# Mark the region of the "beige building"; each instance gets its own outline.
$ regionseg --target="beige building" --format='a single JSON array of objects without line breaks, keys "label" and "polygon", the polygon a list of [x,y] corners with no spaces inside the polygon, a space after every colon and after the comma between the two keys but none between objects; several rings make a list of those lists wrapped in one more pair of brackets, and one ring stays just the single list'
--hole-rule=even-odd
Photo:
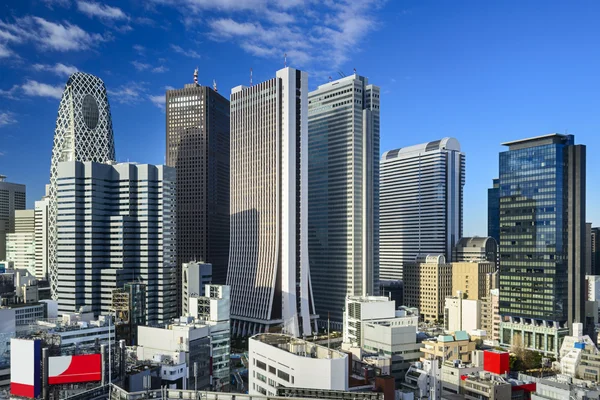
[{"label": "beige building", "polygon": [[496,270],[495,263],[486,261],[480,261],[476,262],[458,262],[452,263],[452,293],[459,291],[465,293],[467,299],[480,300],[488,296],[487,288],[491,284],[487,281],[492,278],[487,276],[488,273],[494,273]]},{"label": "beige building", "polygon": [[436,338],[423,341],[422,346],[420,350],[423,354],[421,361],[437,359],[440,365],[447,360],[459,360],[465,363],[471,363],[472,351],[476,350],[476,342],[471,340],[466,331],[457,331],[450,335],[441,335]]},{"label": "beige building", "polygon": [[499,341],[500,337],[499,335],[501,318],[499,314],[499,289],[491,289],[488,297],[484,298],[481,303],[481,328],[486,331],[488,340]]},{"label": "beige building", "polygon": [[419,255],[414,263],[407,263],[404,270],[404,279],[405,291],[404,298],[406,306],[415,307],[418,309],[423,320],[427,322],[442,321],[444,317],[445,298],[452,295],[452,264],[446,263],[446,258],[442,255]]}]

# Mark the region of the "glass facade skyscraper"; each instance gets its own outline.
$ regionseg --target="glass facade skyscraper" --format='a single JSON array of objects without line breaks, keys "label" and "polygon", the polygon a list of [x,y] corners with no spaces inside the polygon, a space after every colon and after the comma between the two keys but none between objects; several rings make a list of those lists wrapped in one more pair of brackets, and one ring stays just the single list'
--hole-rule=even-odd
[{"label": "glass facade skyscraper", "polygon": [[493,187],[488,189],[488,236],[493,237],[496,241],[498,244],[500,240],[500,202],[499,198],[500,194],[499,183],[499,179],[495,178],[493,181]]},{"label": "glass facade skyscraper", "polygon": [[523,326],[538,326],[554,328],[556,332],[571,328],[573,322],[584,322],[585,305],[584,294],[585,224],[585,146],[574,144],[574,136],[553,134],[506,143],[510,150],[500,153],[499,184],[500,206],[500,315],[510,318],[510,323],[520,325],[515,329],[505,324],[502,340],[503,344],[514,344],[517,335],[524,347],[551,352],[556,351],[560,343],[559,335],[543,335]]}]

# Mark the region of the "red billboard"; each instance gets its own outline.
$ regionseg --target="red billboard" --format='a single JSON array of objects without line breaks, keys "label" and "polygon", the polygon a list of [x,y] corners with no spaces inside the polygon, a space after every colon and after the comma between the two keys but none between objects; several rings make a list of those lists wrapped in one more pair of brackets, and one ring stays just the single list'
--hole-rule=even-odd
[{"label": "red billboard", "polygon": [[48,384],[59,384],[100,381],[101,379],[101,354],[91,354],[89,355],[81,355],[54,357],[49,357],[49,373]]},{"label": "red billboard", "polygon": [[509,372],[509,353],[501,351],[493,350],[484,350],[484,370],[490,372],[500,375],[502,375]]}]

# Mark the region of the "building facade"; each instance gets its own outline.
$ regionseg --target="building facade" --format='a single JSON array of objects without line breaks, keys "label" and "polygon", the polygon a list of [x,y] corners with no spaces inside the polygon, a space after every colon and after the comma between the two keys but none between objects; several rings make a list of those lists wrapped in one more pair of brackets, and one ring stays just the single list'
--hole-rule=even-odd
[{"label": "building facade", "polygon": [[463,294],[460,290],[456,292],[456,297],[448,297],[445,299],[444,316],[444,320],[445,330],[450,332],[461,331],[465,331],[469,332],[482,328],[482,322],[481,301],[477,300],[463,299]]},{"label": "building facade", "polygon": [[495,262],[482,261],[484,262],[456,262],[452,263],[452,294],[461,291],[468,299],[477,300],[481,300],[489,295],[490,286],[490,275],[496,272],[496,267]]},{"label": "building facade", "polygon": [[[229,100],[212,88],[192,83],[180,89],[166,90],[166,165],[175,168],[177,179],[177,283],[181,282],[181,265],[195,259],[213,264],[213,279],[215,283],[224,284],[226,280],[229,246],[229,204],[230,198],[229,167],[230,137]],[[181,289],[178,288],[178,306],[181,311]]]},{"label": "building facade", "polygon": [[333,321],[341,322],[346,295],[359,296],[375,295],[378,290],[379,244],[379,196],[380,88],[369,83],[367,78],[354,74],[320,86],[308,95],[308,240],[312,280],[316,311],[323,322],[328,314]]},{"label": "building facade", "polygon": [[49,203],[49,198],[46,196],[40,200],[35,202],[35,230],[35,274],[38,279],[44,280],[48,280],[49,256]]},{"label": "building facade", "polygon": [[181,301],[182,307],[182,315],[189,315],[189,297],[194,296],[204,296],[205,285],[212,283],[212,277],[213,269],[212,264],[199,262],[190,262],[182,264],[182,276],[181,285],[182,297]]},{"label": "building facade", "polygon": [[500,307],[500,313],[506,321],[501,324],[501,344],[508,346],[520,340],[524,347],[555,354],[560,345],[561,335],[568,331],[574,322],[585,322],[585,195],[586,191],[585,146],[575,145],[573,135],[550,134],[542,136],[505,143],[509,150],[500,153]]},{"label": "building facade", "polygon": [[462,236],[463,224],[463,187],[465,183],[465,155],[460,150],[460,143],[455,138],[445,138],[440,140],[385,152],[381,160],[380,219],[380,278],[385,279],[402,279],[406,264],[414,261],[419,254],[442,254],[447,260],[451,260],[454,247]]},{"label": "building facade", "polygon": [[494,238],[499,245],[500,239],[500,182],[499,178],[494,178],[492,188],[488,188],[488,236]]},{"label": "building facade", "polygon": [[443,255],[422,255],[417,258],[416,262],[406,264],[404,276],[405,288],[405,292],[404,296],[406,305],[418,309],[422,320],[428,322],[443,321],[444,315],[445,298],[452,295],[452,264],[448,263]]},{"label": "building facade", "polygon": [[453,251],[453,262],[473,262],[488,261],[496,264],[498,259],[498,245],[495,239],[491,237],[466,237],[460,239]]},{"label": "building facade", "polygon": [[600,228],[596,227],[592,227],[590,235],[591,235],[591,263],[592,275],[600,275]]},{"label": "building facade", "polygon": [[146,285],[147,324],[163,324],[176,316],[175,267],[175,170],[169,167],[127,163],[112,165],[89,162],[61,162],[57,167],[57,228],[58,294],[59,312],[77,312],[81,306],[88,305],[95,314],[110,312],[113,290],[122,287],[126,283],[139,280]]},{"label": "building facade", "polygon": [[284,331],[295,336],[312,333],[315,329],[311,320],[314,314],[314,304],[312,296],[307,238],[308,204],[308,126],[308,73],[288,67],[278,71],[275,78],[250,87],[239,86],[231,90],[231,179],[230,206],[231,210],[230,253],[227,283],[231,288],[231,310],[234,334],[245,335],[262,331],[273,325],[283,326]]},{"label": "building facade", "polygon": [[89,161],[102,163],[115,160],[115,150],[110,109],[105,86],[102,80],[95,76],[80,72],[76,72],[70,76],[65,86],[59,106],[54,138],[51,161],[49,193],[49,240],[48,245],[49,273],[52,298],[58,301],[57,218],[58,211],[57,206],[57,182],[58,166],[60,162]]},{"label": "building facade", "polygon": [[493,341],[494,345],[498,345],[500,337],[499,336],[501,318],[499,312],[499,289],[491,289],[489,295],[489,296],[483,299],[481,305],[481,320],[482,324],[481,328],[486,331],[488,340]]},{"label": "building facade", "polygon": [[14,215],[16,210],[24,210],[26,206],[26,190],[25,185],[21,184],[6,182],[6,176],[0,174],[0,260],[6,260],[6,235],[9,233],[14,232],[15,226],[15,219]]},{"label": "building facade", "polygon": [[6,260],[14,262],[14,269],[27,269],[32,275],[36,275],[36,253],[35,220],[34,210],[15,210],[14,216],[15,220],[14,232],[6,234]]}]

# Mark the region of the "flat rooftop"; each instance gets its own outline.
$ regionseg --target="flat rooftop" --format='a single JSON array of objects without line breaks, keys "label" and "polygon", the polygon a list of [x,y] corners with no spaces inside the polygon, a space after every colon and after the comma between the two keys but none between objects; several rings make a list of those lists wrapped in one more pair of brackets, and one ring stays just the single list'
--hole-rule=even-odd
[{"label": "flat rooftop", "polygon": [[308,341],[283,334],[265,333],[255,335],[250,339],[275,347],[279,349],[298,356],[322,359],[338,359],[347,357],[347,354],[336,350],[329,349],[326,347]]}]

